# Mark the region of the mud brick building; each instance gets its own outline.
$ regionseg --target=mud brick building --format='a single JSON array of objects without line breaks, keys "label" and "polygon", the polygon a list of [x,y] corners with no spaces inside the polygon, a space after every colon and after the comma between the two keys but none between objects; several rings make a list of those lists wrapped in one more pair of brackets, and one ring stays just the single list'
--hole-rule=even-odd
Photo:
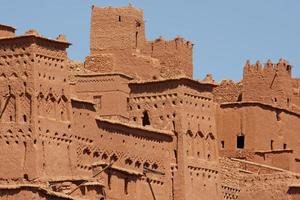
[{"label": "mud brick building", "polygon": [[161,38],[151,41],[145,39],[145,25],[143,17],[143,11],[131,6],[119,8],[106,7],[102,8],[93,6],[91,17],[90,52],[83,63],[69,59],[66,50],[70,44],[62,34],[55,39],[47,39],[34,30],[30,30],[22,35],[15,35],[15,28],[5,25],[0,26],[0,200],[41,199],[130,200],[212,200],[235,199],[247,200],[258,199],[289,200],[300,199],[300,79],[292,78],[292,66],[282,58],[276,64],[269,60],[266,64],[246,62],[242,80],[236,83],[227,79],[217,84],[209,74],[204,80],[193,80],[192,43],[180,37],[169,40]]}]

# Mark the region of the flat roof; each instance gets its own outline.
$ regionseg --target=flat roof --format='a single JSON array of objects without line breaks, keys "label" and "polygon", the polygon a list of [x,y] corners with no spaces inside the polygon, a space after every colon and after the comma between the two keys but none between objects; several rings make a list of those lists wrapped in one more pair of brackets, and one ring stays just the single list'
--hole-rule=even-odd
[{"label": "flat roof", "polygon": [[21,36],[17,36],[5,38],[0,38],[0,42],[7,41],[11,41],[24,39],[31,38],[31,39],[35,39],[43,41],[55,43],[67,46],[67,47],[72,44],[71,43],[63,41],[61,41],[53,39],[46,38],[41,36],[33,35],[19,35]]},{"label": "flat roof", "polygon": [[9,29],[14,32],[15,32],[16,28],[13,27],[13,26],[2,24],[0,24],[0,27],[4,28]]}]

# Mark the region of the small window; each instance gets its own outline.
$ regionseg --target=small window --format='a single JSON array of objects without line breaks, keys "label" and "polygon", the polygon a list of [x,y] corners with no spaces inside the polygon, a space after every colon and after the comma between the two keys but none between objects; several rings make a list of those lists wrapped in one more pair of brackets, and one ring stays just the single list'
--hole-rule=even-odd
[{"label": "small window", "polygon": [[287,149],[287,144],[284,143],[283,145],[283,149]]},{"label": "small window", "polygon": [[119,22],[121,22],[121,16],[119,16],[118,19]]},{"label": "small window", "polygon": [[144,111],[143,114],[142,121],[142,125],[145,126],[150,125],[150,123],[149,116],[147,111]]},{"label": "small window", "polygon": [[276,111],[276,117],[277,121],[281,121],[281,117],[280,114],[281,112],[280,111]]},{"label": "small window", "polygon": [[237,136],[237,148],[239,149],[243,149],[244,148],[245,140],[245,136],[242,134],[241,134]]},{"label": "small window", "polygon": [[26,122],[27,122],[27,116],[25,115],[23,115],[23,121]]},{"label": "small window", "polygon": [[273,150],[273,146],[274,142],[275,141],[271,140],[270,145],[271,150]]},{"label": "small window", "polygon": [[221,141],[221,148],[224,149],[224,145],[225,145],[224,141]]}]

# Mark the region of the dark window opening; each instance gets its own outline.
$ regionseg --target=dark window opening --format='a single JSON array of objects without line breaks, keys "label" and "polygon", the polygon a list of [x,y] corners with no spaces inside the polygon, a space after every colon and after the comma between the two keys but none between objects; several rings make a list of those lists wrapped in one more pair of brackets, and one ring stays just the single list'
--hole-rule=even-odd
[{"label": "dark window opening", "polygon": [[280,121],[281,119],[280,114],[281,112],[280,111],[276,111],[276,117],[277,121]]},{"label": "dark window opening", "polygon": [[209,154],[208,153],[207,158],[210,162],[211,158],[211,155]]},{"label": "dark window opening", "polygon": [[287,149],[287,144],[284,143],[283,145],[283,149]]},{"label": "dark window opening", "polygon": [[12,120],[13,122],[13,117],[12,116],[9,117],[11,122]]},{"label": "dark window opening", "polygon": [[174,150],[174,156],[177,164],[177,150]]},{"label": "dark window opening", "polygon": [[287,106],[291,105],[290,104],[290,100],[291,99],[287,98]]},{"label": "dark window opening", "polygon": [[242,149],[244,148],[245,140],[245,136],[241,134],[242,135],[238,135],[237,138],[237,148]]},{"label": "dark window opening", "polygon": [[121,16],[119,16],[118,19],[119,22],[121,22]]},{"label": "dark window opening", "polygon": [[29,180],[29,178],[28,174],[24,174],[23,177],[25,180]]},{"label": "dark window opening", "polygon": [[239,94],[238,99],[237,101],[240,102],[242,101],[242,94]]},{"label": "dark window opening", "polygon": [[224,149],[224,141],[221,141],[221,148]]},{"label": "dark window opening", "polygon": [[138,32],[136,32],[135,36],[135,40],[136,44],[135,45],[137,49],[138,46]]},{"label": "dark window opening", "polygon": [[142,125],[145,126],[150,125],[150,123],[149,116],[147,111],[144,111],[143,114],[142,121]]},{"label": "dark window opening", "polygon": [[141,25],[141,23],[137,21],[136,22],[136,27],[140,27]]},{"label": "dark window opening", "polygon": [[273,150],[273,145],[274,141],[272,139],[270,145],[271,150]]},{"label": "dark window opening", "polygon": [[27,116],[25,115],[23,115],[23,121],[26,122],[27,122]]},{"label": "dark window opening", "polygon": [[277,98],[274,98],[274,102],[277,102]]}]

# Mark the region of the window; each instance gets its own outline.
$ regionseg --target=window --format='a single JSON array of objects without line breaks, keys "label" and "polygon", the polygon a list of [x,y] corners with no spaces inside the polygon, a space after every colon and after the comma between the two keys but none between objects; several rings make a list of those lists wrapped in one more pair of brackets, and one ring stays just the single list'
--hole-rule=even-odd
[{"label": "window", "polygon": [[222,139],[221,144],[221,148],[224,149],[224,141]]},{"label": "window", "polygon": [[144,111],[143,114],[142,121],[142,125],[145,126],[150,125],[150,123],[149,116],[147,111]]},{"label": "window", "polygon": [[135,45],[137,49],[138,46],[138,32],[136,32],[135,36],[135,40],[136,44]]},{"label": "window", "polygon": [[25,115],[23,115],[23,121],[26,122],[27,122],[27,116]]},{"label": "window", "polygon": [[274,142],[275,141],[271,140],[270,145],[271,150],[273,150],[273,146]]},{"label": "window", "polygon": [[276,111],[276,117],[277,121],[280,121],[281,119],[280,113],[282,113],[280,111]]},{"label": "window", "polygon": [[237,148],[239,149],[243,149],[244,148],[245,140],[245,136],[242,134],[241,134],[237,136]]},{"label": "window", "polygon": [[283,149],[287,149],[287,144],[284,143],[283,145]]}]

